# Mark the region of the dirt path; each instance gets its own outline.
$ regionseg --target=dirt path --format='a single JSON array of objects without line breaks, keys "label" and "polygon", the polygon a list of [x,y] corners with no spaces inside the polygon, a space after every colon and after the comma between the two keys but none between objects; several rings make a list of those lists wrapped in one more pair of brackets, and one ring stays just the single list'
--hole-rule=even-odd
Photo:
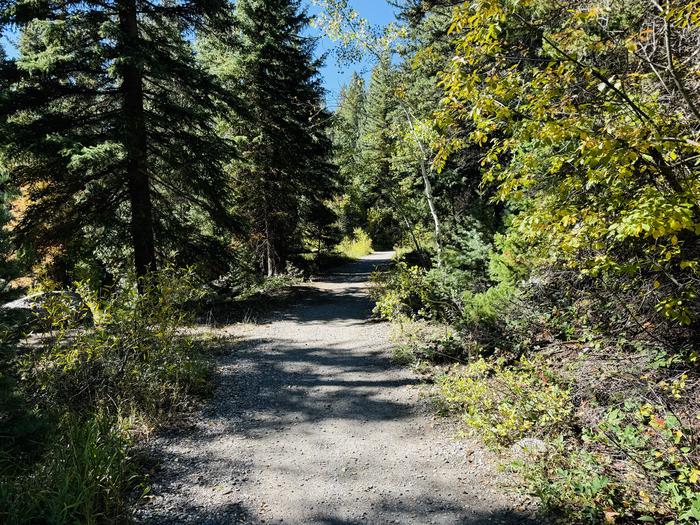
[{"label": "dirt path", "polygon": [[391,365],[386,324],[368,321],[372,305],[365,290],[369,274],[376,265],[387,263],[390,253],[378,253],[347,266],[313,286],[297,304],[250,329],[243,340],[220,364],[220,387],[193,429],[157,439],[153,449],[161,465],[152,477],[153,494],[149,502],[136,509],[136,520],[143,523],[174,524],[284,523],[297,524],[353,524],[357,523],[448,524],[533,523],[514,510],[515,504],[492,488],[487,476],[468,461],[465,447],[433,427],[416,378],[410,371]]}]

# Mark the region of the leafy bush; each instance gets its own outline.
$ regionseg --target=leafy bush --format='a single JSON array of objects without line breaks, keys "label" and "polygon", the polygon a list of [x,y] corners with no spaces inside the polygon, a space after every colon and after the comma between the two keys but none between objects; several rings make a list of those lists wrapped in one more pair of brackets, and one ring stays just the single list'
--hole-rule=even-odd
[{"label": "leafy bush", "polygon": [[366,232],[359,228],[355,228],[352,237],[344,237],[336,249],[338,252],[350,258],[356,259],[367,255],[373,253],[372,245],[372,241]]},{"label": "leafy bush", "polygon": [[38,389],[41,403],[65,406],[76,412],[88,411],[98,407],[112,413],[134,411],[145,417],[156,419],[186,400],[188,395],[202,393],[207,387],[207,364],[197,356],[194,340],[184,335],[181,328],[187,323],[182,307],[199,296],[201,292],[191,273],[179,274],[168,269],[154,275],[145,287],[144,294],[138,294],[134,286],[127,287],[104,298],[86,286],[79,285],[76,290],[88,309],[94,325],[87,328],[82,323],[83,315],[76,311],[70,294],[56,294],[44,303],[42,323],[47,327],[46,344],[31,351],[22,361],[24,373]]},{"label": "leafy bush", "polygon": [[[700,451],[697,446],[697,431],[693,429],[693,415],[677,411],[664,403],[629,399],[617,406],[593,410],[599,417],[592,425],[577,418],[570,392],[540,359],[522,360],[508,367],[502,360],[478,360],[468,365],[451,367],[437,378],[437,404],[444,412],[457,414],[464,420],[468,432],[477,436],[496,449],[505,449],[527,437],[540,437],[548,443],[546,456],[515,460],[513,466],[522,476],[525,490],[541,499],[541,509],[549,515],[562,517],[564,523],[596,523],[634,520],[655,523],[691,524],[700,521]],[[684,387],[686,379],[682,376],[667,388],[677,396]]]},{"label": "leafy bush", "polygon": [[388,320],[400,320],[404,318],[429,317],[429,311],[425,310],[428,304],[430,291],[427,286],[426,279],[426,270],[416,266],[410,266],[401,261],[394,265],[389,271],[373,274],[373,282],[372,295],[376,302],[374,313]]},{"label": "leafy bush", "polygon": [[[608,409],[597,427],[584,436],[591,446],[605,452],[608,456],[621,458],[624,463],[624,467],[618,467],[613,474],[625,495],[624,500],[632,502],[630,510],[636,514],[647,516],[649,522],[654,517],[675,518],[678,523],[700,522],[700,456],[696,433],[692,430],[690,421],[682,421],[679,415],[667,406],[640,400],[628,400],[621,406]],[[633,485],[629,480],[635,480]]]},{"label": "leafy bush", "polygon": [[539,498],[542,512],[550,516],[558,516],[561,523],[600,524],[607,518],[609,523],[616,523],[615,502],[620,500],[619,487],[613,483],[608,474],[612,459],[604,454],[597,454],[582,448],[579,443],[570,442],[560,436],[549,443],[546,459],[540,461],[516,460],[513,464],[515,471],[520,473],[525,491]]},{"label": "leafy bush", "polygon": [[505,366],[502,360],[490,362],[482,358],[470,364],[452,367],[437,379],[440,407],[449,412],[458,413],[464,420],[469,430],[481,436],[487,444],[494,446],[508,446],[525,437],[534,436],[544,437],[557,435],[572,416],[572,405],[568,389],[560,384],[549,370],[539,361],[522,359],[517,368]]},{"label": "leafy bush", "polygon": [[391,337],[393,343],[392,356],[396,363],[406,365],[415,365],[419,369],[425,372],[430,372],[430,366],[441,363],[452,364],[463,361],[464,356],[478,356],[481,350],[478,344],[472,341],[466,341],[449,325],[423,321],[408,320],[394,326]]},{"label": "leafy bush", "polygon": [[[130,454],[131,440],[137,429],[158,424],[176,411],[187,408],[193,396],[207,392],[209,365],[199,354],[195,341],[183,333],[187,320],[184,306],[201,296],[201,289],[192,272],[163,271],[152,274],[143,284],[143,293],[137,293],[135,285],[127,286],[108,295],[102,295],[86,285],[78,285],[73,292],[47,294],[41,305],[39,325],[46,329],[39,340],[18,352],[16,347],[7,360],[14,375],[0,378],[0,421],[12,424],[0,430],[3,442],[0,448],[0,523],[85,523],[120,522],[124,520],[124,495],[137,481],[135,466]],[[43,433],[32,433],[35,454],[21,454],[14,445],[29,436],[35,422],[27,415],[42,414]]]},{"label": "leafy bush", "polygon": [[513,313],[513,305],[520,295],[517,287],[506,281],[478,290],[473,289],[474,282],[470,271],[445,268],[426,269],[399,261],[389,271],[376,274],[373,279],[373,296],[376,302],[374,313],[389,320],[423,319],[449,323],[459,332],[462,341],[473,341],[489,349],[511,345],[506,339],[518,320]]},{"label": "leafy bush", "polygon": [[544,509],[555,515],[566,515],[568,520],[584,523],[627,521],[658,523],[691,524],[700,522],[700,466],[697,448],[692,429],[667,409],[645,402],[629,400],[621,406],[607,409],[596,427],[585,429],[582,441],[567,441],[561,437],[553,442],[545,462],[516,462],[516,468],[523,474],[528,491],[540,498]]}]

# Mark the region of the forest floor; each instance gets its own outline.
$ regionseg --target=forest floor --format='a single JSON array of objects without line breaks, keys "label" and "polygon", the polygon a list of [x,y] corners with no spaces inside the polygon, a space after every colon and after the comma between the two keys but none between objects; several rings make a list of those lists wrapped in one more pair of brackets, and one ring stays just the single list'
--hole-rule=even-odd
[{"label": "forest floor", "polygon": [[327,524],[384,523],[417,524],[495,524],[535,523],[530,503],[504,489],[494,459],[472,442],[456,439],[454,429],[434,417],[419,377],[409,370],[392,364],[387,324],[373,321],[367,287],[371,271],[389,261],[391,253],[369,255],[305,286],[292,302],[256,324],[240,324],[223,328],[224,333],[239,338],[217,362],[217,387],[213,397],[187,425],[166,432],[150,442],[148,453],[155,460],[150,479],[151,493],[133,509],[136,522],[162,524],[190,523],[203,524],[256,523]]}]

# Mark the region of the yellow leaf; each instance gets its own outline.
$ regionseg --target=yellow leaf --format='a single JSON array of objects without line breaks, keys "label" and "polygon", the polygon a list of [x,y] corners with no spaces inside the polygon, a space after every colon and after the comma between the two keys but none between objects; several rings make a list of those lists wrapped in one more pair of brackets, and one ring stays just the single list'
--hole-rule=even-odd
[{"label": "yellow leaf", "polygon": [[697,483],[700,478],[700,470],[695,468],[693,468],[689,476],[689,481],[694,484]]}]

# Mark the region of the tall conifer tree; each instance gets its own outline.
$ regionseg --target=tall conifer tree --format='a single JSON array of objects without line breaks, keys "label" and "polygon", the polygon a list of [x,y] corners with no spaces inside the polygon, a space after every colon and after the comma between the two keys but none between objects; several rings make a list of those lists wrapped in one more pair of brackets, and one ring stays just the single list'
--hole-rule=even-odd
[{"label": "tall conifer tree", "polygon": [[361,149],[361,129],[365,116],[365,84],[363,79],[355,72],[349,83],[341,89],[338,108],[336,112],[333,133],[336,161],[339,167],[339,173],[343,181],[349,181],[359,175],[361,161],[360,157]]},{"label": "tall conifer tree", "polygon": [[[9,212],[10,200],[14,192],[10,183],[3,152],[2,144],[0,144],[0,299],[10,281],[14,276],[14,265],[8,260],[12,254],[12,247],[10,238],[7,228],[11,218]],[[0,46],[0,108],[8,95],[9,81],[8,83],[7,75],[3,74],[11,65],[7,59],[3,48]],[[3,125],[2,121],[0,121],[0,136],[4,136],[6,132]]]},{"label": "tall conifer tree", "polygon": [[127,246],[133,255],[135,270],[139,277],[156,268],[158,258],[189,244],[200,244],[214,227],[201,227],[202,221],[223,225],[228,221],[226,179],[222,166],[232,151],[212,127],[217,102],[226,98],[213,77],[196,64],[188,37],[192,31],[206,31],[230,9],[226,0],[150,2],[142,0],[111,0],[98,2],[17,0],[0,2],[0,24],[20,28],[19,58],[3,70],[10,94],[0,108],[10,175],[30,203],[15,229],[19,241],[32,244],[42,253],[70,249],[70,253]]},{"label": "tall conifer tree", "polygon": [[361,131],[365,116],[365,90],[364,79],[355,73],[348,84],[341,89],[338,105],[335,115],[332,132],[335,162],[339,168],[339,175],[346,197],[342,204],[342,210],[340,220],[342,233],[349,236],[356,227],[365,227],[366,221],[366,209],[363,191],[365,174],[362,159]]},{"label": "tall conifer tree", "polygon": [[246,114],[225,132],[237,138],[241,146],[241,157],[231,168],[236,194],[236,208],[246,217],[265,272],[270,276],[282,271],[290,254],[300,247],[303,233],[317,229],[305,227],[314,222],[327,223],[328,216],[324,202],[332,193],[334,182],[333,169],[329,162],[331,147],[327,131],[329,116],[326,111],[318,71],[319,63],[313,58],[314,40],[302,34],[310,21],[297,0],[239,0],[236,4],[234,27],[227,38],[203,43],[203,48],[210,68],[226,80],[228,88],[238,95]]},{"label": "tall conifer tree", "polygon": [[386,55],[374,68],[371,76],[364,106],[365,117],[360,129],[361,160],[363,168],[363,183],[361,191],[367,207],[371,208],[373,217],[366,218],[372,238],[379,246],[390,247],[397,238],[405,220],[402,216],[401,177],[393,170],[392,160],[395,155],[397,139],[397,120],[401,121],[400,109],[397,103],[395,91],[396,81],[396,72],[391,68],[390,58]]}]

